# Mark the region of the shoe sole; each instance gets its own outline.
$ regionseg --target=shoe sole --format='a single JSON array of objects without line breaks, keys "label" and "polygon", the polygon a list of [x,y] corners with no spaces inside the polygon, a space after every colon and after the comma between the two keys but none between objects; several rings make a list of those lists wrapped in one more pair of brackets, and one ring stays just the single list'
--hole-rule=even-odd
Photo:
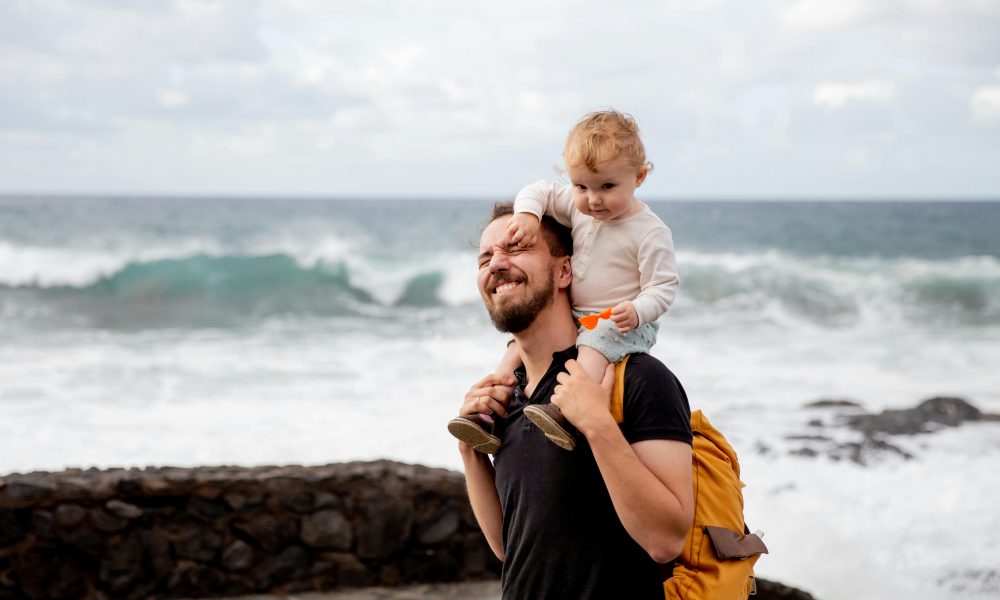
[{"label": "shoe sole", "polygon": [[545,413],[530,406],[524,409],[525,416],[534,424],[538,427],[551,442],[564,449],[570,451],[574,450],[576,443],[574,437],[564,428]]},{"label": "shoe sole", "polygon": [[487,454],[494,454],[501,447],[501,440],[495,436],[488,433],[476,425],[464,419],[456,418],[448,422],[448,431],[456,438],[472,446],[474,450]]}]

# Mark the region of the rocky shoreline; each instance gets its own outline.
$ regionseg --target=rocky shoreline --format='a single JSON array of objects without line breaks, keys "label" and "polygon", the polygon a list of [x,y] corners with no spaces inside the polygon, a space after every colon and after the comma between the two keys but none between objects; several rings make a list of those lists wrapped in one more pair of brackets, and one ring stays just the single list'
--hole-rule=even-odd
[{"label": "rocky shoreline", "polygon": [[[800,433],[787,434],[783,439],[787,454],[807,458],[823,457],[835,461],[847,460],[862,466],[885,460],[911,460],[916,456],[901,443],[902,439],[925,435],[969,423],[1000,423],[1000,415],[985,413],[964,399],[952,397],[932,397],[910,408],[886,410],[878,413],[869,413],[860,402],[841,399],[823,399],[803,405],[809,417]],[[767,443],[758,443],[755,450],[761,454],[774,453],[776,449]]]},{"label": "rocky shoreline", "polygon": [[[489,549],[471,513],[461,473],[389,461],[371,461],[311,467],[227,467],[78,470],[0,476],[0,600],[241,597],[246,598],[303,598],[355,600],[390,598],[497,599],[500,565]],[[757,598],[812,599],[807,593],[760,579]]]}]

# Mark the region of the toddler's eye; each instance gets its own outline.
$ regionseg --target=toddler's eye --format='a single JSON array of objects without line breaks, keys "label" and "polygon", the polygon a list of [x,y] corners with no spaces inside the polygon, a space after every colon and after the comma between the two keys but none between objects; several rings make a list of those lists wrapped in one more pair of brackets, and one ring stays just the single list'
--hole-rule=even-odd
[{"label": "toddler's eye", "polygon": [[586,190],[586,186],[585,186],[581,184],[575,184],[575,188],[578,190],[582,191]]},{"label": "toddler's eye", "polygon": [[602,185],[602,189],[605,190],[609,190],[616,186],[612,183],[606,183]]}]

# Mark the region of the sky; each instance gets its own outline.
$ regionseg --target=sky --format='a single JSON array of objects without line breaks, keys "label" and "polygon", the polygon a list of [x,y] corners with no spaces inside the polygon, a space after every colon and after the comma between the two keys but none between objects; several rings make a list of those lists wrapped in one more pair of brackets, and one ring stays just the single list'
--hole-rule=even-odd
[{"label": "sky", "polygon": [[996,0],[622,0],[614,2],[543,0],[497,2],[265,0],[202,1],[184,0],[6,0],[0,4],[0,193],[497,198],[511,196],[523,185],[539,179],[559,179],[564,135],[585,112],[611,107],[634,115],[655,168],[639,195],[654,198],[1000,198],[1000,3]]}]

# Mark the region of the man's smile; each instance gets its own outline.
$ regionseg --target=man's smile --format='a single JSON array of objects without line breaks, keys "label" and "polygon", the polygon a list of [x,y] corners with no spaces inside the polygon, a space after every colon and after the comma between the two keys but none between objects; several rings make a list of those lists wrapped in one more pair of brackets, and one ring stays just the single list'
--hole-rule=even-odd
[{"label": "man's smile", "polygon": [[514,288],[521,284],[519,282],[509,282],[496,286],[493,291],[493,294],[498,296],[510,292]]}]

